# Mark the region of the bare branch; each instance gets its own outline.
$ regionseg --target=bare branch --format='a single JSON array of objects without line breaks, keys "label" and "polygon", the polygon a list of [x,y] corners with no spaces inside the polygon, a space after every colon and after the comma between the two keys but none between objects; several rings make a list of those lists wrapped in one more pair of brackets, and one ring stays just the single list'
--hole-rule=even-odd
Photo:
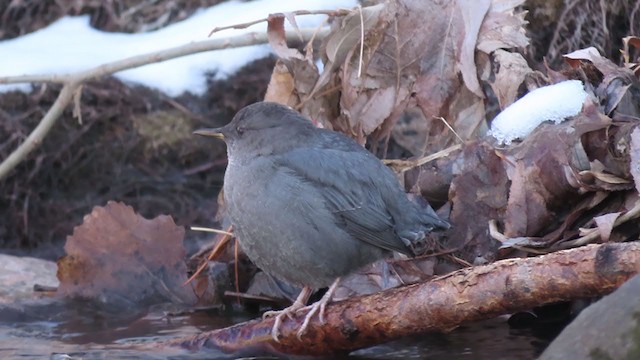
[{"label": "bare branch", "polygon": [[[264,44],[268,42],[266,31],[265,33],[249,33],[232,37],[220,39],[214,39],[196,42],[168,49],[135,56],[98,66],[87,70],[66,74],[49,74],[16,76],[0,77],[0,84],[37,82],[66,83],[72,81],[84,81],[91,79],[113,74],[117,72],[134,68],[154,63],[158,63],[180,57],[208,51],[242,47],[260,44]],[[309,40],[316,30],[314,29],[300,29],[305,40]],[[329,29],[324,29],[315,36],[321,39],[328,35]],[[289,33],[286,40],[293,41],[298,40],[297,34]]]},{"label": "bare branch", "polygon": [[6,177],[10,171],[16,167],[27,155],[41,144],[44,138],[69,103],[73,98],[76,90],[80,84],[76,82],[65,84],[57,99],[38,125],[21,145],[4,160],[0,165],[0,180]]},{"label": "bare branch", "polygon": [[[295,16],[304,15],[327,15],[331,17],[340,16],[345,16],[351,13],[351,10],[345,9],[338,9],[336,10],[317,10],[315,11],[301,10],[290,12],[288,13]],[[244,29],[262,22],[266,22],[269,18],[265,18],[243,23],[220,27],[216,27],[212,29],[208,36],[210,36],[214,33],[225,30],[230,29]]]},{"label": "bare branch", "polygon": [[[64,86],[58,98],[38,125],[22,144],[0,164],[0,180],[4,179],[28,154],[39,146],[51,128],[74,97],[74,93],[82,83],[92,79],[114,74],[121,71],[197,53],[216,50],[268,43],[267,32],[263,33],[250,33],[228,38],[207,40],[150,53],[136,56],[105,64],[87,70],[66,74],[48,74],[0,77],[0,84],[35,82],[62,83]],[[318,33],[316,29],[301,29],[300,32],[306,41],[314,37],[322,39],[329,33],[329,29],[324,29]],[[298,33],[286,33],[287,40],[298,40]]]}]

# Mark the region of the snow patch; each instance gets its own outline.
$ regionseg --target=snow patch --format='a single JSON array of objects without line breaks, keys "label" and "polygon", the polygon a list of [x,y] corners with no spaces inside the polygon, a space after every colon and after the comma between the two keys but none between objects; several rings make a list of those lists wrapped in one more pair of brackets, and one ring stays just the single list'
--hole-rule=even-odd
[{"label": "snow patch", "polygon": [[[274,0],[255,0],[250,2],[240,1],[231,1],[198,11],[189,18],[156,31],[131,34],[103,32],[90,27],[88,16],[65,17],[38,31],[13,39],[0,42],[0,77],[26,75],[63,74],[85,70],[107,63],[138,55],[209,39],[208,34],[213,28],[246,22],[266,17],[270,13],[304,10],[327,10],[339,8],[351,8],[358,5],[355,0],[301,0],[293,2]],[[122,80],[140,84],[161,90],[173,97],[187,91],[201,95],[206,89],[205,72],[215,71],[217,80],[226,78],[246,64],[269,55],[271,50],[268,44],[206,52],[119,72],[114,75]],[[250,32],[266,32],[266,23],[262,22],[246,29],[231,29],[212,34],[211,39],[235,36]],[[324,19],[323,15],[307,15],[295,17],[299,28],[318,27]],[[32,87],[28,84],[0,85],[0,92],[16,89],[27,91]],[[287,30],[294,31],[286,20]]]},{"label": "snow patch", "polygon": [[516,139],[523,139],[534,130],[537,126],[546,121],[552,121],[559,124],[568,117],[575,116],[581,111],[583,104],[587,97],[582,81],[577,80],[570,80],[539,88],[532,91],[506,108],[493,120],[489,134],[498,140],[500,144],[509,144]]}]

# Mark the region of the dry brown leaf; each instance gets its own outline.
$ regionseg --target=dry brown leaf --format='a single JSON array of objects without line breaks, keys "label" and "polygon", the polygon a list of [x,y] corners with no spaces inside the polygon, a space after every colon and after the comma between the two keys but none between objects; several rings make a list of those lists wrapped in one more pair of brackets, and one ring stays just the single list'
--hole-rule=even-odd
[{"label": "dry brown leaf", "polygon": [[442,157],[434,160],[421,163],[412,162],[401,168],[396,168],[396,171],[404,171],[404,177],[405,189],[409,192],[413,194],[419,195],[433,204],[439,205],[446,203],[449,199],[449,189],[454,177],[454,171],[457,173],[459,165],[457,159],[461,158],[461,145],[457,149],[451,148],[443,150]]},{"label": "dry brown leaf", "polygon": [[504,109],[511,104],[517,99],[519,94],[518,90],[529,74],[533,72],[526,61],[521,54],[509,52],[499,49],[494,52],[494,62],[497,68],[495,75],[495,81],[490,82],[491,87],[496,95],[501,109]]},{"label": "dry brown leaf", "polygon": [[[364,34],[369,34],[372,28],[378,24],[384,11],[390,11],[386,9],[394,4],[390,3],[382,3],[376,5],[354,10],[351,14],[347,16],[340,21],[335,23],[330,35],[324,41],[324,51],[323,55],[327,58],[324,64],[324,70],[314,87],[312,94],[314,94],[327,84],[334,71],[341,65],[342,65],[347,57],[362,40],[361,32],[364,27]],[[359,16],[362,15],[362,20]]]},{"label": "dry brown leaf", "polygon": [[385,263],[385,260],[381,260],[363,268],[349,275],[341,280],[334,296],[334,300],[343,300],[358,295],[364,295],[376,293],[382,290],[399,286],[403,283],[394,275],[389,274],[389,265]]},{"label": "dry brown leaf", "polygon": [[358,114],[357,118],[351,118],[351,123],[352,127],[358,126],[366,135],[370,134],[378,128],[390,116],[396,103],[397,97],[396,91],[400,91],[405,97],[408,91],[402,88],[398,89],[391,87],[387,87],[371,93],[370,97],[364,96],[358,96],[355,102],[350,106],[349,113],[354,114]]},{"label": "dry brown leaf", "polygon": [[576,175],[581,171],[590,169],[590,163],[581,141],[582,134],[606,128],[611,120],[597,111],[593,105],[589,105],[584,111],[573,119],[558,125],[544,124],[539,127],[520,144],[512,148],[505,164],[510,175],[511,183],[504,233],[507,237],[538,236],[548,232],[548,227],[556,220],[554,213],[569,208],[580,200],[580,192],[591,191],[587,184],[580,183]]},{"label": "dry brown leaf", "polygon": [[549,243],[544,238],[528,237],[516,237],[512,238],[509,238],[505,241],[501,242],[501,246],[500,246],[499,250],[514,248],[524,247],[536,249],[537,248],[543,249],[548,247]]},{"label": "dry brown leaf", "polygon": [[603,242],[609,242],[611,234],[615,225],[615,221],[621,214],[621,212],[616,212],[614,213],[610,213],[595,217],[594,220],[596,222],[598,230],[600,234],[600,237]]},{"label": "dry brown leaf", "polygon": [[640,61],[640,59],[634,59],[631,54],[632,50],[631,47],[636,49],[640,49],[640,37],[634,36],[628,36],[623,38],[623,45],[622,54],[624,61],[625,65],[632,70],[637,74],[638,69],[640,69],[638,65],[638,61]]},{"label": "dry brown leaf", "polygon": [[[310,96],[302,98],[302,112],[314,118],[318,111],[310,109],[320,93],[332,89],[330,81],[339,86],[339,108],[342,114],[336,119],[331,119],[331,127],[353,137],[362,144],[369,138],[375,147],[379,140],[387,140],[397,121],[408,111],[417,106],[422,110],[425,124],[421,133],[415,135],[430,144],[427,153],[457,143],[456,136],[439,121],[434,121],[433,116],[442,117],[458,132],[469,138],[486,131],[482,87],[478,80],[478,70],[475,63],[476,45],[482,41],[496,48],[524,46],[528,43],[522,27],[525,23],[522,14],[513,15],[514,9],[521,1],[438,2],[434,1],[400,0],[363,8],[361,13],[357,9],[336,24],[324,43],[325,69],[312,90],[303,92]],[[360,55],[361,32],[364,28],[364,51]],[[488,72],[489,65],[486,61],[481,71]],[[518,34],[513,36],[507,29]],[[323,109],[334,109],[325,105]],[[293,71],[295,80],[298,72]]]},{"label": "dry brown leaf", "polygon": [[191,286],[182,286],[187,277],[187,269],[184,261],[185,253],[182,243],[184,236],[184,228],[175,225],[171,217],[163,215],[151,220],[147,220],[134,212],[133,208],[120,203],[110,201],[106,206],[94,208],[90,215],[85,216],[83,224],[75,228],[73,234],[67,238],[65,249],[67,255],[58,261],[60,286],[57,293],[62,296],[97,300],[108,304],[125,305],[144,305],[168,301],[185,304],[195,304],[196,299]]},{"label": "dry brown leaf", "polygon": [[447,104],[462,84],[459,80],[456,66],[459,53],[458,44],[464,40],[464,24],[462,18],[458,12],[458,8],[454,2],[444,2],[439,8],[433,4],[427,11],[431,14],[438,14],[432,17],[434,21],[429,23],[428,27],[422,29],[424,46],[430,52],[420,58],[419,78],[415,81],[415,90],[418,104],[427,117],[436,116],[448,117]]},{"label": "dry brown leaf", "polygon": [[[477,134],[484,134],[488,129],[486,121],[486,113],[484,99],[477,96],[465,87],[461,87],[459,91],[454,95],[449,109],[450,117],[446,119],[452,126],[458,135],[463,139],[471,139]],[[435,149],[433,147],[425,149],[427,154],[433,152]],[[447,139],[451,135],[449,129],[445,129]],[[439,144],[432,140],[430,144]],[[445,147],[444,143],[440,148]]]},{"label": "dry brown leaf", "polygon": [[450,217],[453,226],[449,236],[448,248],[458,248],[465,245],[464,256],[467,261],[472,262],[478,257],[492,259],[499,244],[488,236],[488,224],[490,220],[503,218],[506,210],[509,185],[509,180],[503,166],[501,158],[497,156],[492,146],[482,142],[473,142],[466,145],[456,163],[454,176],[449,193],[452,206]]},{"label": "dry brown leaf", "polygon": [[[295,107],[312,120],[326,128],[331,128],[330,119],[337,117],[337,94],[327,93],[320,97],[314,97],[313,92],[319,80],[318,70],[312,59],[312,47],[307,47],[307,53],[303,54],[296,49],[292,49],[287,46],[284,30],[284,18],[291,18],[291,14],[271,14],[268,19],[268,37],[271,45],[279,58],[279,64],[272,75],[271,84],[271,92],[267,93],[269,99]],[[330,73],[326,81],[333,80]],[[287,72],[281,66],[286,66]]]},{"label": "dry brown leaf", "polygon": [[600,55],[597,49],[590,47],[572,52],[563,56],[566,62],[573,67],[580,67],[583,61],[589,61],[601,72],[604,78],[597,88],[595,94],[605,106],[605,114],[609,115],[626,98],[624,109],[620,109],[623,113],[634,116],[640,115],[640,107],[636,98],[640,95],[629,94],[629,90],[633,87],[636,89],[640,88],[637,77],[634,75],[633,71],[624,67],[619,67],[610,60]]},{"label": "dry brown leaf", "polygon": [[479,83],[477,73],[475,61],[476,44],[478,39],[480,28],[487,13],[491,5],[491,0],[477,0],[471,1],[461,2],[459,9],[463,19],[464,31],[463,41],[459,49],[459,54],[458,66],[465,84],[468,89],[480,98],[484,98],[484,94]]},{"label": "dry brown leaf", "polygon": [[264,101],[275,102],[289,106],[294,107],[300,102],[295,87],[295,82],[286,65],[279,59],[276,63],[273,70],[267,89],[264,99]]},{"label": "dry brown leaf", "polygon": [[522,236],[531,236],[540,235],[536,232],[540,230],[553,218],[548,210],[547,200],[553,196],[540,182],[545,176],[540,168],[518,161],[510,176],[511,180],[505,225],[504,235],[511,238]]},{"label": "dry brown leaf", "polygon": [[595,64],[595,62],[600,61],[602,57],[599,52],[595,47],[587,47],[589,48],[580,49],[572,52],[568,54],[563,55],[563,57],[568,64],[574,68],[580,66],[582,61],[589,61]]},{"label": "dry brown leaf", "polygon": [[631,181],[612,174],[599,171],[593,171],[585,170],[587,171],[582,171],[577,174],[577,178],[582,182],[589,185],[591,191],[598,190],[615,191],[628,190],[632,188]]},{"label": "dry brown leaf", "polygon": [[497,49],[524,48],[529,45],[529,40],[526,35],[525,28],[527,22],[524,18],[526,12],[523,11],[515,12],[515,8],[523,4],[525,0],[493,0],[489,12],[487,13],[480,29],[477,44],[477,49],[489,55]]},{"label": "dry brown leaf", "polygon": [[301,52],[296,49],[289,48],[286,41],[284,25],[285,15],[281,13],[276,14],[270,14],[267,19],[268,26],[267,33],[269,43],[277,56],[283,59],[294,59],[305,60],[305,56]]},{"label": "dry brown leaf", "polygon": [[246,291],[246,294],[256,296],[267,297],[277,301],[283,300],[284,305],[288,305],[286,301],[293,302],[300,291],[300,288],[273,277],[264,272],[260,271],[252,277],[251,281]]},{"label": "dry brown leaf", "polygon": [[617,176],[624,179],[632,179],[633,177],[629,167],[633,165],[632,157],[630,159],[632,133],[637,126],[635,122],[625,122],[613,121],[608,127],[606,131],[598,131],[585,134],[583,138],[583,143],[592,162],[592,171],[606,172]]}]

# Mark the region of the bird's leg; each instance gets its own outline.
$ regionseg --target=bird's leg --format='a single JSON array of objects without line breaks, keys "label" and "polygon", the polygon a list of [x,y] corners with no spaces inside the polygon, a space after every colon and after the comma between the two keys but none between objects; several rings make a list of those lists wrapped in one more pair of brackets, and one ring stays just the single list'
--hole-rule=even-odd
[{"label": "bird's leg", "polygon": [[297,312],[308,311],[302,324],[297,333],[298,339],[301,339],[302,335],[305,333],[310,321],[317,312],[321,324],[324,324],[324,317],[326,305],[331,301],[332,297],[340,282],[340,278],[337,278],[332,284],[327,291],[320,300],[316,302],[311,305],[298,309]]},{"label": "bird's leg", "polygon": [[291,318],[293,314],[299,310],[304,308],[310,297],[313,291],[310,287],[305,286],[301,291],[296,299],[292,305],[282,310],[274,311],[268,311],[263,314],[263,318],[275,316],[275,321],[271,332],[273,339],[277,342],[279,342],[279,329],[282,323],[282,318],[285,316]]}]

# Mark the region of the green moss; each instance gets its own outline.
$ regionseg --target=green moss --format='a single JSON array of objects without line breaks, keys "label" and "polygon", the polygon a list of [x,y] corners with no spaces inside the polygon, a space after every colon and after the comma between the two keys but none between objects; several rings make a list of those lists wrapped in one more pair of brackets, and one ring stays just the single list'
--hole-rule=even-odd
[{"label": "green moss", "polygon": [[133,122],[136,130],[144,141],[145,153],[150,153],[163,152],[184,140],[192,137],[193,126],[190,119],[184,116],[179,111],[157,111],[155,112],[133,117]]}]

